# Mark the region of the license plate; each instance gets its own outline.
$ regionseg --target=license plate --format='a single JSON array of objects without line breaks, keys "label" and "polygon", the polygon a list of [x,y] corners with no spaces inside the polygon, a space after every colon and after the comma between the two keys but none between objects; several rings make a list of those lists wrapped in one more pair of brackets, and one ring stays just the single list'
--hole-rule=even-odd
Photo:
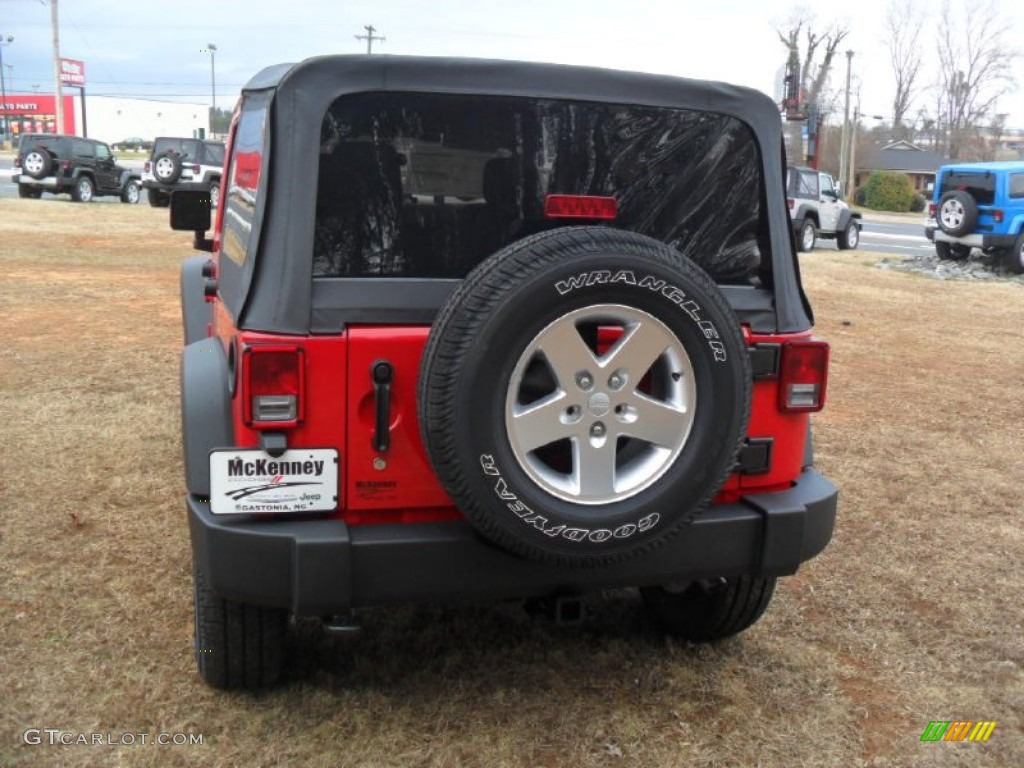
[{"label": "license plate", "polygon": [[338,479],[338,452],[333,449],[293,449],[275,458],[260,450],[217,450],[210,453],[211,511],[215,514],[251,514],[331,511],[337,509]]}]

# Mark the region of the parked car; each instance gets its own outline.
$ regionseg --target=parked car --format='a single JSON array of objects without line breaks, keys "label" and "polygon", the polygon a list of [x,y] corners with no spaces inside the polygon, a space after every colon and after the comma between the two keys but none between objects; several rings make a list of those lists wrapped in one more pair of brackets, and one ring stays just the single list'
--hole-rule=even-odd
[{"label": "parked car", "polygon": [[671,634],[689,641],[712,642],[744,631],[763,615],[779,577],[791,574],[830,542],[836,513],[837,489],[814,469],[809,415],[824,406],[829,346],[815,337],[787,217],[779,115],[770,98],[745,87],[570,66],[418,57],[333,56],[265,69],[245,86],[230,131],[225,190],[210,240],[211,209],[202,191],[174,192],[170,222],[211,255],[186,260],[181,277],[184,333],[181,398],[187,510],[193,551],[196,660],[202,677],[214,687],[255,689],[280,677],[290,616],[321,617],[328,632],[352,631],[364,606],[464,599],[542,599],[559,622],[583,618],[582,599],[606,588],[639,587],[651,614]]},{"label": "parked car", "polygon": [[974,247],[995,256],[1010,272],[1024,275],[1024,162],[1015,162],[965,163],[947,165],[939,168],[925,231],[926,237],[934,242],[937,255],[942,259],[966,260]]},{"label": "parked car", "polygon": [[19,198],[40,198],[44,192],[58,194],[69,193],[75,202],[88,202],[97,196],[119,196],[124,203],[138,203],[140,196],[139,172],[117,165],[109,147],[105,143],[75,136],[51,134],[23,134],[20,139],[12,170],[12,181],[18,186]]},{"label": "parked car", "polygon": [[855,249],[859,244],[862,222],[860,213],[852,210],[839,193],[838,188],[830,174],[806,167],[788,167],[787,172],[787,200],[798,251],[812,251],[818,239],[835,239],[840,249]]},{"label": "parked car", "polygon": [[151,150],[153,146],[153,142],[139,137],[131,137],[126,139],[116,142],[111,145],[114,150],[146,151]]},{"label": "parked car", "polygon": [[147,191],[150,204],[155,207],[168,207],[172,193],[178,191],[200,191],[206,194],[212,207],[216,208],[220,199],[222,168],[224,161],[224,146],[223,142],[189,138],[159,137],[154,142],[149,160],[145,163],[142,176],[142,185]]}]

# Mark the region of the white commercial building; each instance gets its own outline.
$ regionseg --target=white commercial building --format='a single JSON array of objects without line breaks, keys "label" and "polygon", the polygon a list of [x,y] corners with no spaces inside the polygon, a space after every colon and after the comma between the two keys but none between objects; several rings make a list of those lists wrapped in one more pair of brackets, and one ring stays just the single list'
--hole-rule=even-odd
[{"label": "white commercial building", "polygon": [[149,139],[159,136],[191,137],[209,134],[209,105],[204,104],[89,95],[87,91],[85,101],[86,121],[81,120],[82,101],[76,97],[76,126],[86,126],[89,137],[111,143],[130,137]]}]

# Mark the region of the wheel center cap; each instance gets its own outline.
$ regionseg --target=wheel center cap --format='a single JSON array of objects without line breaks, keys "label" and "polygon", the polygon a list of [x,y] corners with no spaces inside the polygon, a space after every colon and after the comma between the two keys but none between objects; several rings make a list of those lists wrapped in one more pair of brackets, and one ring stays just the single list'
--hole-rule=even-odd
[{"label": "wheel center cap", "polygon": [[597,392],[590,397],[588,403],[588,407],[590,414],[596,417],[601,417],[607,414],[611,405],[609,396],[605,393],[601,392]]}]

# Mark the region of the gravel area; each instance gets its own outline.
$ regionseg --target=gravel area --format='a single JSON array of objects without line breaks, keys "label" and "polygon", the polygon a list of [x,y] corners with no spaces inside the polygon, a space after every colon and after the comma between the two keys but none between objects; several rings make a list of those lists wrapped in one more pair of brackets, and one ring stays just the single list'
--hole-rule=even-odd
[{"label": "gravel area", "polygon": [[1016,275],[1005,269],[994,255],[984,253],[979,249],[973,249],[970,257],[965,261],[940,260],[933,251],[923,254],[904,257],[884,257],[875,264],[878,268],[918,273],[937,279],[945,280],[952,279],[1005,282],[1015,282],[1024,285],[1024,275]]}]

